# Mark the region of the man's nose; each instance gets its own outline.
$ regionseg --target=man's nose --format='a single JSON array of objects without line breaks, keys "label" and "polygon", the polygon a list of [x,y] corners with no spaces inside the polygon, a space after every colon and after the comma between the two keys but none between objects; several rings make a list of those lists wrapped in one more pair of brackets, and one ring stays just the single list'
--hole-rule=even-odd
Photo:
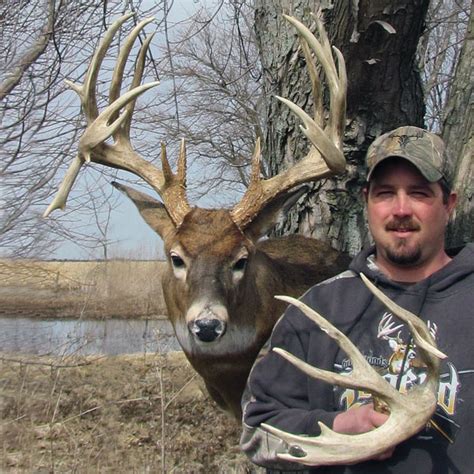
[{"label": "man's nose", "polygon": [[407,194],[403,192],[399,192],[396,196],[394,203],[394,215],[399,216],[406,216],[412,214],[412,207],[410,199]]}]

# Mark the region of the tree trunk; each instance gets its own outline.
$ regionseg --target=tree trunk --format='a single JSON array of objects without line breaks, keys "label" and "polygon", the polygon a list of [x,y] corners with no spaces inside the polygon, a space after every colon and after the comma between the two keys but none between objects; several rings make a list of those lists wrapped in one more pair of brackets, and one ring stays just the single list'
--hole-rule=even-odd
[{"label": "tree trunk", "polygon": [[473,132],[472,102],[473,82],[472,77],[474,50],[474,35],[473,31],[474,15],[474,9],[472,7],[468,29],[456,72],[455,78],[451,87],[446,116],[443,128],[443,138],[446,144],[449,158],[455,161],[455,177],[453,187],[458,194],[458,202],[454,221],[450,225],[448,229],[448,246],[456,247],[473,240],[474,228],[474,168],[473,151],[474,143]]},{"label": "tree trunk", "polygon": [[349,2],[345,0],[297,1],[257,0],[255,24],[263,68],[266,124],[263,153],[273,175],[306,153],[308,145],[298,126],[298,122],[285,106],[274,99],[275,94],[289,98],[311,114],[310,82],[293,28],[282,18],[282,13],[288,13],[300,19],[307,25],[311,24],[310,12],[321,7],[331,42],[341,50],[345,58],[348,72],[348,109],[344,148],[348,166],[344,176],[315,183],[302,203],[295,207],[277,233],[301,233],[328,241],[337,249],[355,254],[368,239],[360,192],[365,180],[364,156],[368,146],[378,135],[397,126],[410,124],[422,127],[424,111],[422,90],[415,60],[416,50],[428,4],[428,0],[395,0]]}]

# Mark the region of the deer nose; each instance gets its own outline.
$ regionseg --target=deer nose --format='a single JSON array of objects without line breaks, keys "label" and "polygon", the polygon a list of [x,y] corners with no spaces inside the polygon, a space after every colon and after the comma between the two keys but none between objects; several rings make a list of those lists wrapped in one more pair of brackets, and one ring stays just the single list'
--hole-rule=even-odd
[{"label": "deer nose", "polygon": [[191,333],[195,335],[198,339],[204,342],[211,342],[217,339],[223,335],[225,331],[226,327],[224,322],[219,319],[201,318],[189,323],[188,327]]}]

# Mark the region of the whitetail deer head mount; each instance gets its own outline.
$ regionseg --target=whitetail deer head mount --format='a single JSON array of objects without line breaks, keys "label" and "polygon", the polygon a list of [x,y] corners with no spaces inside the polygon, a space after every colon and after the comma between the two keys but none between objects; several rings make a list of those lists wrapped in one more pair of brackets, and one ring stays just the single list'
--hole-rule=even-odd
[{"label": "whitetail deer head mount", "polygon": [[[322,23],[315,17],[319,40],[302,24],[292,17],[284,16],[297,29],[306,59],[315,97],[315,119],[287,99],[280,98],[303,122],[301,129],[313,145],[308,154],[290,168],[269,179],[262,179],[260,175],[260,143],[257,139],[253,157],[250,184],[242,199],[230,210],[209,210],[190,207],[186,195],[186,153],[184,139],[181,144],[176,174],[170,168],[164,144],[161,155],[162,167],[158,169],[135,152],[130,141],[131,123],[137,97],[149,89],[158,85],[158,81],[141,85],[146,55],[152,36],[147,37],[138,53],[133,80],[128,92],[121,94],[124,69],[133,45],[139,34],[152,18],[140,22],[131,32],[121,47],[111,81],[108,106],[99,113],[96,96],[97,81],[102,63],[117,31],[134,14],[127,14],[115,21],[107,31],[94,54],[83,83],[79,85],[68,81],[68,85],[79,95],[88,126],[79,141],[78,154],[71,165],[55,198],[44,214],[48,216],[55,209],[65,207],[67,198],[84,162],[94,162],[101,165],[128,171],[140,177],[154,189],[162,199],[162,203],[142,193],[117,183],[112,183],[132,199],[147,223],[163,238],[167,255],[177,281],[185,282],[190,275],[191,264],[210,248],[218,262],[231,270],[227,277],[236,284],[240,281],[257,240],[266,234],[279,218],[306,190],[297,186],[341,172],[345,169],[345,160],[342,151],[342,142],[344,130],[347,81],[344,61],[340,51],[333,49],[338,62],[334,61],[331,47]],[[321,87],[313,56],[317,58],[324,70],[330,93],[331,107],[329,117],[325,121],[320,97]],[[214,336],[205,327],[202,332],[194,326],[195,333],[203,335],[203,340],[213,340],[223,335],[226,329],[211,317],[210,325],[215,327]],[[223,313],[221,309],[212,310],[207,313]],[[187,321],[191,322],[194,318],[188,314]],[[228,319],[221,315],[217,320]]]},{"label": "whitetail deer head mount", "polygon": [[[266,180],[260,177],[260,143],[257,139],[252,161],[250,185],[242,198],[232,209],[200,209],[189,204],[186,195],[186,152],[184,139],[181,144],[176,173],[172,171],[163,144],[160,170],[142,157],[131,147],[130,134],[133,113],[138,96],[159,83],[141,85],[146,53],[152,36],[146,38],[139,52],[130,90],[121,95],[124,68],[133,45],[140,32],[152,19],[143,20],[133,29],[121,47],[111,81],[108,106],[99,113],[96,96],[97,78],[104,58],[117,31],[133,15],[128,13],[113,23],[100,42],[85,76],[83,84],[68,83],[79,95],[87,124],[79,143],[78,152],[45,216],[59,208],[64,208],[69,193],[84,163],[90,162],[127,171],[141,177],[161,198],[162,202],[122,184],[113,184],[134,202],[145,221],[162,237],[169,266],[163,277],[163,288],[168,314],[181,346],[193,365],[204,378],[213,397],[223,406],[231,406],[234,413],[239,417],[241,395],[250,367],[284,307],[283,303],[275,301],[273,295],[283,292],[297,296],[311,285],[339,271],[334,264],[339,255],[326,245],[299,235],[259,242],[280,217],[306,191],[300,185],[345,171],[345,161],[342,149],[345,115],[347,80],[344,61],[338,49],[332,50],[321,22],[315,17],[319,40],[303,25],[294,18],[286,17],[298,32],[316,97],[314,118],[286,99],[279,98],[302,120],[301,130],[311,143],[310,152],[290,168]],[[322,110],[321,88],[314,57],[322,64],[330,93],[331,107],[327,120]]]}]

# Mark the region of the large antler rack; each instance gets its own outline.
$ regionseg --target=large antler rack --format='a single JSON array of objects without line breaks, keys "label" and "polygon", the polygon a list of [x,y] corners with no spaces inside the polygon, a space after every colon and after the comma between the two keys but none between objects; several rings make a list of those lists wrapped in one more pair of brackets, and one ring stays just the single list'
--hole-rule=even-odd
[{"label": "large antler rack", "polygon": [[[276,297],[294,305],[338,343],[351,360],[353,369],[349,375],[341,375],[313,367],[284,350],[279,348],[272,349],[309,376],[331,384],[369,392],[378,400],[386,404],[390,412],[388,420],[381,426],[369,432],[355,435],[337,433],[320,422],[321,435],[314,437],[303,437],[288,433],[264,423],[262,427],[283,440],[289,445],[288,454],[284,453],[277,455],[282,459],[312,466],[340,464],[353,464],[373,457],[400,443],[420,431],[429,421],[436,407],[439,371],[439,359],[443,359],[447,356],[438,350],[427,326],[420,318],[399,306],[388,298],[361,273],[361,278],[372,293],[387,306],[394,315],[406,322],[412,334],[419,356],[426,365],[427,375],[425,381],[405,394],[399,392],[380,376],[350,340],[318,313],[296,299],[284,296]],[[291,452],[299,454],[294,456]]]},{"label": "large antler rack", "polygon": [[[190,209],[186,196],[186,157],[184,141],[182,141],[179,157],[177,174],[173,173],[167,159],[165,148],[162,144],[162,171],[140,156],[133,150],[130,140],[130,130],[136,99],[147,90],[158,85],[159,81],[141,85],[147,51],[153,35],[147,36],[140,49],[136,62],[134,75],[129,91],[120,96],[125,66],[133,45],[139,34],[154,18],[146,19],[136,25],[124,42],[120,50],[114,70],[109,92],[109,105],[99,114],[96,96],[97,79],[103,61],[116,33],[125,22],[135,14],[129,13],[116,20],[107,31],[96,50],[85,76],[84,83],[80,85],[67,81],[68,85],[79,95],[88,126],[79,141],[78,153],[68,170],[53,201],[44,213],[45,218],[55,209],[64,209],[69,194],[84,162],[92,162],[130,172],[145,180],[161,197],[169,214],[176,226],[179,226]],[[113,138],[113,144],[105,143],[108,138]]]},{"label": "large antler rack", "polygon": [[[252,169],[249,187],[239,203],[235,205],[230,214],[234,221],[242,230],[250,223],[263,207],[279,195],[300,184],[321,179],[344,171],[346,164],[342,149],[345,119],[347,80],[344,58],[337,48],[331,46],[323,25],[317,15],[313,15],[318,32],[319,41],[307,27],[293,17],[284,15],[287,21],[291,23],[297,30],[310,75],[315,105],[315,117],[311,117],[298,106],[287,99],[277,97],[297,115],[303,123],[300,127],[312,145],[308,154],[290,168],[271,178],[265,180],[260,177],[260,144],[258,139],[252,161]],[[326,126],[324,125],[320,81],[312,56],[311,50],[321,64],[326,76],[330,94],[330,114]],[[337,67],[333,57],[333,50],[337,59]]]}]

